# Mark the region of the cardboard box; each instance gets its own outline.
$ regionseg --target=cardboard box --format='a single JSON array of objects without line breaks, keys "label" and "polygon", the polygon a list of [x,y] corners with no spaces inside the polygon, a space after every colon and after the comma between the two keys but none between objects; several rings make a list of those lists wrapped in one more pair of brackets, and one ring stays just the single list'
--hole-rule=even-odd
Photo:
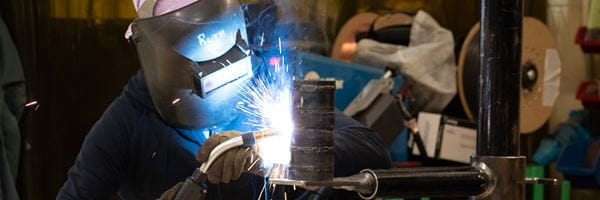
[{"label": "cardboard box", "polygon": [[[475,153],[477,132],[476,134],[476,123],[463,119],[461,119],[444,116],[440,114],[421,112],[418,116],[418,123],[419,131],[425,145],[428,156],[431,158],[447,160],[464,163],[470,163],[470,157]],[[413,148],[413,154],[418,155],[419,153],[417,148]]]}]

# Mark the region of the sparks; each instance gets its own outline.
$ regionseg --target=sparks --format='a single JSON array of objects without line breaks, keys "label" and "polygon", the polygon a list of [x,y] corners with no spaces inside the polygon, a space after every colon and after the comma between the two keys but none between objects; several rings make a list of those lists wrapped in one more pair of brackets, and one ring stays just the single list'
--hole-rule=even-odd
[{"label": "sparks", "polygon": [[260,158],[258,159],[253,162],[252,163],[248,169],[246,170],[249,171],[260,161]]},{"label": "sparks", "polygon": [[271,197],[275,196],[274,195],[274,193],[276,190],[277,185],[275,184],[273,184],[271,188],[272,189],[271,192]]},{"label": "sparks", "polygon": [[25,107],[29,109],[34,109],[32,110],[37,111],[40,106],[41,105],[37,102],[39,101],[34,101],[36,100],[29,102],[24,105],[24,107]]},{"label": "sparks", "polygon": [[263,185],[263,188],[262,188],[257,200],[260,200],[264,191],[267,190],[265,188],[267,184],[266,181]]},{"label": "sparks", "polygon": [[172,103],[173,105],[176,104],[182,100],[179,98],[177,98],[173,100]]},{"label": "sparks", "polygon": [[275,164],[281,164],[288,165],[290,158],[290,152],[291,136],[293,128],[291,109],[292,111],[291,100],[291,79],[287,73],[287,67],[278,62],[274,62],[273,71],[262,76],[258,76],[253,84],[242,86],[238,95],[242,103],[238,105],[238,109],[253,118],[246,121],[245,124],[252,126],[259,130],[266,129],[271,129],[280,133],[277,136],[259,139],[257,151],[262,159],[262,167],[269,169]]},{"label": "sparks", "polygon": [[281,37],[278,38],[279,49],[279,53],[282,54],[282,50]]},{"label": "sparks", "polygon": [[39,103],[36,101],[32,101],[30,102],[25,104],[25,107],[29,107],[35,105],[36,105]]}]

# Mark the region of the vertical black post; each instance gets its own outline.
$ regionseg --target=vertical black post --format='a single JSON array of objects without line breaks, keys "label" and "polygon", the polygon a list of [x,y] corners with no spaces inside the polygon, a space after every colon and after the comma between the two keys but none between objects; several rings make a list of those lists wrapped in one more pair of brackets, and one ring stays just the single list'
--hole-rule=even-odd
[{"label": "vertical black post", "polygon": [[293,119],[295,123],[292,142],[290,147],[291,157],[289,172],[290,179],[294,180],[311,181],[325,181],[332,180],[334,176],[334,165],[335,160],[334,153],[335,105],[334,96],[336,87],[335,81],[329,80],[297,80],[293,82],[292,102],[293,100]]},{"label": "vertical black post", "polygon": [[519,119],[521,74],[520,62],[521,58],[522,12],[522,0],[482,0],[481,6],[480,51],[479,103],[477,149],[476,154],[480,156],[517,156],[519,152]]}]

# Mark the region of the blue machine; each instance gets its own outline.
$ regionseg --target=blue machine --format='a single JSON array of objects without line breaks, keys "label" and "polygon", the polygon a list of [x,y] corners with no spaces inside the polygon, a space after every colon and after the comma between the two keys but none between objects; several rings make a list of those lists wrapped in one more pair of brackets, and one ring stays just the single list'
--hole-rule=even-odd
[{"label": "blue machine", "polygon": [[[296,58],[298,60],[298,65],[294,71],[294,76],[303,78],[308,72],[315,72],[322,78],[335,78],[341,88],[338,88],[336,92],[336,107],[340,110],[344,110],[350,103],[360,92],[367,84],[371,80],[380,78],[384,74],[384,70],[367,66],[340,61],[318,55],[300,52],[295,54]],[[399,76],[394,78],[394,92],[398,90],[404,81],[404,78]]]}]

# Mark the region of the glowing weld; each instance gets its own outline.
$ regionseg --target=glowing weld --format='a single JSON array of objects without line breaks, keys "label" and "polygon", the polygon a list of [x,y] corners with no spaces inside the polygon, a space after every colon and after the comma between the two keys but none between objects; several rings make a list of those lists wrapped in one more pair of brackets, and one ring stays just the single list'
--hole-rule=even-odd
[{"label": "glowing weld", "polygon": [[242,123],[253,126],[258,130],[270,129],[279,133],[277,136],[261,138],[257,138],[257,152],[262,159],[262,167],[269,169],[275,164],[281,164],[288,165],[290,158],[290,151],[291,137],[293,126],[291,112],[292,108],[291,103],[291,78],[287,71],[287,66],[281,64],[280,62],[284,57],[272,57],[269,63],[274,69],[265,75],[256,77],[254,84],[242,86],[238,95],[242,103],[238,105],[238,109],[253,118]]}]

